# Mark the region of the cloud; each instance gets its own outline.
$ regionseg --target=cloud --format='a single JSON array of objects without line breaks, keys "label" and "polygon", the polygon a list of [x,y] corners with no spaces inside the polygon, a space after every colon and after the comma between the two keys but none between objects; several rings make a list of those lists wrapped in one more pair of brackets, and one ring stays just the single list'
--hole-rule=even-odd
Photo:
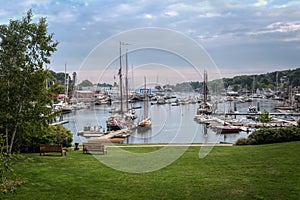
[{"label": "cloud", "polygon": [[200,14],[196,17],[201,18],[205,18],[215,17],[219,17],[223,16],[219,13],[211,13],[207,12],[209,13]]},{"label": "cloud", "polygon": [[67,24],[77,21],[77,15],[73,12],[68,10],[64,10],[62,11],[61,11],[57,13],[50,15],[48,15],[47,19],[50,19],[48,20],[59,24]]},{"label": "cloud", "polygon": [[202,12],[204,10],[208,10],[209,6],[209,4],[199,3],[196,4],[192,3],[177,3],[175,4],[171,4],[167,6],[166,10],[169,11],[174,11],[178,13],[188,13],[192,14],[193,13]]},{"label": "cloud", "polygon": [[295,7],[300,5],[300,1],[298,0],[294,0],[290,1],[277,2],[277,1],[272,2],[273,4],[273,8],[277,8],[281,9],[279,8]]},{"label": "cloud", "polygon": [[266,27],[266,28],[270,30],[270,32],[282,32],[282,33],[298,31],[300,30],[300,21],[296,21],[292,22],[276,22],[271,24]]},{"label": "cloud", "polygon": [[[53,65],[63,66],[66,61],[75,69],[89,52],[98,44],[113,35],[130,29],[146,27],[156,27],[169,28],[185,34],[209,49],[209,53],[217,55],[219,65],[226,65],[230,59],[229,67],[246,65],[244,60],[235,58],[244,58],[258,56],[254,53],[262,47],[254,45],[251,50],[243,55],[243,50],[254,44],[264,44],[265,51],[270,53],[275,44],[282,45],[290,45],[282,54],[294,55],[296,45],[291,43],[300,41],[300,0],[249,0],[245,1],[237,0],[215,0],[211,1],[177,0],[162,1],[158,0],[113,0],[109,1],[87,0],[66,0],[62,1],[52,0],[22,0],[12,0],[8,1],[0,0],[1,4],[0,13],[0,24],[8,23],[10,19],[20,19],[31,7],[35,18],[46,17],[50,31],[55,33],[55,37],[60,43],[58,50],[53,58]],[[264,63],[277,64],[275,60],[248,59],[246,64],[263,67]],[[300,57],[289,56],[289,61],[282,60],[282,65],[286,66],[293,62],[300,63]]]},{"label": "cloud", "polygon": [[143,18],[150,19],[156,18],[154,15],[150,14],[146,13],[148,14],[143,14]]},{"label": "cloud", "polygon": [[264,6],[268,4],[268,1],[266,0],[258,0],[258,2],[253,5],[259,7],[261,6]]},{"label": "cloud", "polygon": [[275,22],[266,26],[263,30],[261,30],[254,32],[250,32],[249,35],[258,35],[274,33],[287,33],[296,32],[300,31],[300,21],[295,21],[291,22]]},{"label": "cloud", "polygon": [[46,6],[51,3],[51,0],[23,0],[22,2],[21,0],[21,5],[24,7],[29,8],[27,7],[40,6]]},{"label": "cloud", "polygon": [[176,11],[167,11],[163,14],[166,16],[174,17],[179,15],[180,14]]},{"label": "cloud", "polygon": [[116,10],[116,12],[121,14],[128,13],[133,13],[137,12],[139,8],[136,6],[129,4],[119,4],[121,5],[117,5]]}]

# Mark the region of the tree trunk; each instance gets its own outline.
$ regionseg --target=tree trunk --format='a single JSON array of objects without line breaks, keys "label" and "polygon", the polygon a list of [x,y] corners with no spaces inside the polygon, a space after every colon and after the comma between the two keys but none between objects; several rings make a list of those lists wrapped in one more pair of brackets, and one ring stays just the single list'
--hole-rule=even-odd
[{"label": "tree trunk", "polygon": [[17,131],[18,123],[16,123],[16,124],[13,131],[10,143],[9,147],[9,151],[8,154],[11,155],[12,154],[12,150],[14,142],[15,136]]},{"label": "tree trunk", "polygon": [[[8,154],[11,155],[12,154],[12,150],[15,137],[19,123],[20,122],[16,122],[14,129],[12,133],[11,139],[10,143],[9,150]],[[20,114],[22,110],[23,107],[21,103],[19,110],[18,114],[19,113]]]},{"label": "tree trunk", "polygon": [[5,148],[5,152],[8,153],[9,151],[9,142],[8,133],[9,131],[7,126],[5,129],[5,135],[6,133],[5,137],[6,143],[5,141],[6,145]]}]

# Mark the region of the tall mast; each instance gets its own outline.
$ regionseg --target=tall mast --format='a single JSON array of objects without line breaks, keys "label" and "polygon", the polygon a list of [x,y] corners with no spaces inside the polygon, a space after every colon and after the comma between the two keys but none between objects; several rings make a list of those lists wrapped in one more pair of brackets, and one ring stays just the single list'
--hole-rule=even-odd
[{"label": "tall mast", "polygon": [[120,60],[119,77],[120,97],[121,104],[120,105],[120,111],[123,116],[123,99],[122,95],[123,97],[122,84],[122,63],[121,59],[122,61],[122,56],[121,45],[122,45],[120,40],[120,49],[119,47],[120,53],[120,58],[119,58]]},{"label": "tall mast", "polygon": [[131,80],[131,88],[134,89],[134,81],[133,76],[134,78],[133,69],[133,64],[131,67],[132,72],[131,70],[132,74],[131,72],[131,77],[132,75]]},{"label": "tall mast", "polygon": [[207,101],[208,90],[207,83],[207,73],[204,69],[204,103],[208,102]]},{"label": "tall mast", "polygon": [[67,67],[65,62],[65,101],[68,96],[68,84],[69,80],[67,74]]},{"label": "tall mast", "polygon": [[129,110],[129,104],[128,95],[129,97],[128,90],[128,49],[126,49],[126,65],[125,80],[125,85],[126,101],[126,112],[130,111]]},{"label": "tall mast", "polygon": [[144,77],[144,118],[145,120],[148,116],[148,97],[146,85],[146,77]]},{"label": "tall mast", "polygon": [[275,95],[278,95],[278,71],[276,74],[276,90]]}]

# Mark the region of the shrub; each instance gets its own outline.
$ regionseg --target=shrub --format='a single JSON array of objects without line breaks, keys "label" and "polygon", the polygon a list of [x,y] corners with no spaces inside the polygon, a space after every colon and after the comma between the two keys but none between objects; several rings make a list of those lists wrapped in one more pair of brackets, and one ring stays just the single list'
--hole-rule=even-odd
[{"label": "shrub", "polygon": [[25,179],[21,178],[18,177],[13,168],[13,160],[17,158],[17,156],[15,155],[10,155],[6,153],[5,152],[6,147],[5,144],[4,139],[1,134],[0,137],[0,176],[1,174],[0,181],[0,192],[4,193],[15,192],[17,188],[18,187],[25,183]]},{"label": "shrub", "polygon": [[61,144],[65,147],[71,147],[73,138],[73,134],[68,130],[61,125],[57,125],[55,126],[49,125],[49,131],[44,133],[41,139],[40,143],[51,144]]},{"label": "shrub", "polygon": [[259,117],[259,122],[264,123],[270,122],[272,119],[273,118],[269,116],[269,112],[268,112],[264,110],[263,112]]},{"label": "shrub", "polygon": [[299,141],[300,141],[300,127],[296,125],[296,127],[273,128],[263,128],[253,132],[248,138],[241,138],[237,140],[235,144],[238,145],[244,145],[263,144],[278,143],[282,142]]},{"label": "shrub", "polygon": [[246,138],[240,138],[234,143],[237,145],[248,145],[249,144],[249,140]]},{"label": "shrub", "polygon": [[70,147],[73,139],[73,134],[68,130],[61,125],[51,126],[53,125],[45,125],[44,127],[36,128],[32,126],[24,131],[25,130],[23,127],[24,134],[16,140],[15,147],[15,151],[26,152],[39,152],[39,145],[42,144],[61,144],[65,147]]}]

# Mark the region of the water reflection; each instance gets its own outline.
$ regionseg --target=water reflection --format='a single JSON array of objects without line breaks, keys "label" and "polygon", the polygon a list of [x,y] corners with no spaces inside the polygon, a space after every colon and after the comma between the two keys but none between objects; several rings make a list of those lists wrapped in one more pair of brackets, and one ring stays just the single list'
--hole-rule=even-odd
[{"label": "water reflection", "polygon": [[[164,105],[151,105],[149,114],[152,119],[152,126],[150,129],[142,131],[139,129],[135,129],[132,135],[124,140],[124,143],[133,144],[173,143],[221,143],[219,142],[234,143],[239,137],[247,137],[249,133],[243,132],[235,134],[218,134],[204,124],[199,124],[194,121],[194,117],[196,112],[197,104],[187,104],[176,106],[171,106],[169,103]],[[101,126],[106,130],[105,123],[106,119],[109,117],[110,113],[109,114],[110,107],[106,105],[100,105],[96,106],[93,106],[89,109],[77,110],[64,116],[64,120],[69,120],[70,123],[63,125],[74,133],[73,142],[81,143],[87,141],[87,139],[81,136],[77,136],[77,132],[83,129],[83,127],[88,125],[93,126]],[[270,100],[261,100],[260,102],[261,110],[265,110],[269,112],[274,112],[274,102]],[[250,104],[246,103],[240,103],[236,105],[238,111],[245,112]],[[218,110],[223,111],[230,109],[230,104],[228,103],[219,103]],[[140,117],[144,109],[140,109],[135,111]],[[237,118],[241,118],[241,116],[237,116]]]}]

